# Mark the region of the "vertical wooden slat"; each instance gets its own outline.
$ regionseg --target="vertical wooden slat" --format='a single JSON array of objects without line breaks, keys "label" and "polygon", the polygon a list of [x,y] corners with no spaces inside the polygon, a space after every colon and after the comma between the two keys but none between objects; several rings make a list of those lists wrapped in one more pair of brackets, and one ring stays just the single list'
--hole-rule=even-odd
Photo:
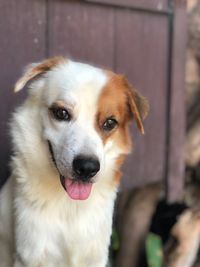
[{"label": "vertical wooden slat", "polygon": [[1,150],[0,157],[0,186],[8,175],[8,160],[10,153],[10,139],[8,135],[8,119],[10,118],[10,114],[16,104],[20,102],[24,95],[24,93],[19,93],[19,95],[14,95],[12,90],[14,83],[22,72],[22,68],[29,62],[37,61],[45,56],[45,0],[36,1],[18,0],[2,0],[0,3],[0,59],[1,65],[0,82],[1,86],[0,95],[0,99],[1,103],[0,108],[0,146]]},{"label": "vertical wooden slat", "polygon": [[185,106],[184,108],[185,99],[184,95],[185,91],[185,62],[186,40],[186,12],[185,1],[181,0],[182,1],[174,1],[175,7],[174,22],[172,56],[172,66],[171,73],[172,81],[171,85],[170,104],[170,118],[169,145],[169,154],[167,170],[168,170],[167,181],[167,196],[169,202],[173,202],[181,199],[183,194],[184,180],[184,150],[185,128]]},{"label": "vertical wooden slat", "polygon": [[61,54],[83,61],[92,62],[99,65],[103,65],[109,67],[113,67],[114,57],[114,53],[113,46],[114,48],[113,38],[114,32],[113,27],[114,19],[113,10],[106,7],[95,6],[86,4],[78,1],[59,1],[49,0],[49,26],[48,30],[49,34],[49,55]]},{"label": "vertical wooden slat", "polygon": [[167,17],[163,16],[158,17],[147,14],[143,14],[135,12],[125,11],[118,10],[116,18],[116,47],[117,51],[116,68],[118,72],[125,73],[129,79],[137,89],[149,99],[150,105],[150,113],[145,122],[145,136],[141,136],[136,129],[136,126],[132,127],[133,139],[135,143],[134,153],[130,155],[124,168],[124,176],[122,180],[122,187],[127,188],[138,185],[137,186],[160,180],[164,178],[166,142],[166,119],[167,103],[166,99],[167,91],[167,53],[168,33],[167,29],[168,23]]}]

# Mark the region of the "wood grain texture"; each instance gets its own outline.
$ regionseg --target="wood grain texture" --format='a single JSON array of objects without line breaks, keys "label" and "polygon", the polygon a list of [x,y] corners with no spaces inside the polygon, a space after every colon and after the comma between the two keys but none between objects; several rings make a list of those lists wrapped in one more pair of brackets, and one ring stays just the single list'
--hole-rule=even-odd
[{"label": "wood grain texture", "polygon": [[164,174],[166,157],[166,135],[167,89],[167,64],[168,60],[167,56],[168,32],[168,22],[166,16],[160,17],[152,16],[148,14],[144,14],[134,13],[129,11],[117,11],[116,26],[117,31],[116,36],[116,48],[117,52],[116,67],[117,71],[125,74],[135,87],[145,96],[149,99],[150,105],[150,112],[144,124],[146,134],[142,137],[136,129],[135,124],[132,128],[134,144],[134,153],[130,155],[124,168],[124,177],[122,180],[122,187],[127,188],[161,180],[164,178]]},{"label": "wood grain texture", "polygon": [[128,0],[87,0],[88,2],[92,2],[105,4],[109,4],[122,6],[135,8],[144,9],[148,9],[158,11],[167,11],[168,9],[168,1],[166,0]]},{"label": "wood grain texture", "polygon": [[23,98],[25,93],[23,92],[18,95],[14,94],[12,89],[15,81],[21,74],[23,69],[26,64],[40,59],[45,57],[45,0],[35,0],[31,1],[23,0],[4,0],[0,2],[0,60],[1,64],[0,83],[1,84],[0,97],[1,102],[0,109],[0,145],[1,149],[0,158],[0,186],[8,175],[8,161],[10,153],[10,139],[8,133],[8,120],[13,109]]},{"label": "wood grain texture", "polygon": [[185,62],[186,40],[186,28],[186,14],[185,1],[175,1],[175,14],[174,21],[173,44],[172,73],[171,95],[170,102],[170,118],[169,145],[169,154],[167,170],[168,171],[167,180],[167,193],[168,201],[171,202],[177,201],[181,199],[183,195],[185,170],[184,154],[185,132],[185,119],[186,119],[184,102],[185,104]]},{"label": "wood grain texture", "polygon": [[49,22],[48,26],[49,38],[49,55],[63,54],[79,61],[85,61],[112,68],[114,60],[114,15],[113,10],[105,7],[88,5],[78,1],[60,1],[49,0]]}]

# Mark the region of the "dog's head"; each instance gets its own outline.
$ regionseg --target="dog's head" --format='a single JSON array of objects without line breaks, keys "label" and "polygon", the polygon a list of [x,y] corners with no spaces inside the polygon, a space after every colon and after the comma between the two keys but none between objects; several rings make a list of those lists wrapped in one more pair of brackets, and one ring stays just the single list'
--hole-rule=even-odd
[{"label": "dog's head", "polygon": [[49,152],[60,176],[62,184],[69,196],[73,199],[85,199],[89,196],[93,183],[105,179],[111,179],[118,180],[120,166],[123,160],[124,155],[130,152],[131,144],[128,128],[129,122],[134,119],[140,132],[144,134],[144,130],[142,121],[148,112],[148,101],[138,93],[127,81],[123,76],[85,64],[74,62],[60,57],[56,57],[44,61],[40,63],[29,65],[21,79],[16,83],[15,90],[18,91],[23,88],[26,83],[36,77],[38,78],[31,86],[30,94],[37,102],[40,112],[42,127],[41,137],[49,148]]}]

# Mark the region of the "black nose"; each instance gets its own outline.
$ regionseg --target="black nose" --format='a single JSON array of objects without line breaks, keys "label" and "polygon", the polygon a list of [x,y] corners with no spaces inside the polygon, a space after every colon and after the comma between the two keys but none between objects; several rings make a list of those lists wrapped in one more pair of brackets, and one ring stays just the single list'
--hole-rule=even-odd
[{"label": "black nose", "polygon": [[95,176],[95,174],[99,171],[100,167],[100,163],[99,162],[96,158],[81,156],[77,156],[73,161],[73,169],[75,173],[77,178],[83,181],[88,181],[91,177]]}]

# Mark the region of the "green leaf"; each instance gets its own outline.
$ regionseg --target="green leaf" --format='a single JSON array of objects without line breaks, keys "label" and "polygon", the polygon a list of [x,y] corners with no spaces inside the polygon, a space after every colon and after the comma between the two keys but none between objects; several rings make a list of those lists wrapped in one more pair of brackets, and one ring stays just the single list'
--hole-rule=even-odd
[{"label": "green leaf", "polygon": [[115,251],[119,250],[120,244],[119,238],[116,228],[113,228],[111,239],[111,246],[114,251]]},{"label": "green leaf", "polygon": [[161,237],[153,233],[149,233],[147,237],[145,246],[147,258],[148,267],[162,267],[163,261],[163,255],[162,242]]}]

